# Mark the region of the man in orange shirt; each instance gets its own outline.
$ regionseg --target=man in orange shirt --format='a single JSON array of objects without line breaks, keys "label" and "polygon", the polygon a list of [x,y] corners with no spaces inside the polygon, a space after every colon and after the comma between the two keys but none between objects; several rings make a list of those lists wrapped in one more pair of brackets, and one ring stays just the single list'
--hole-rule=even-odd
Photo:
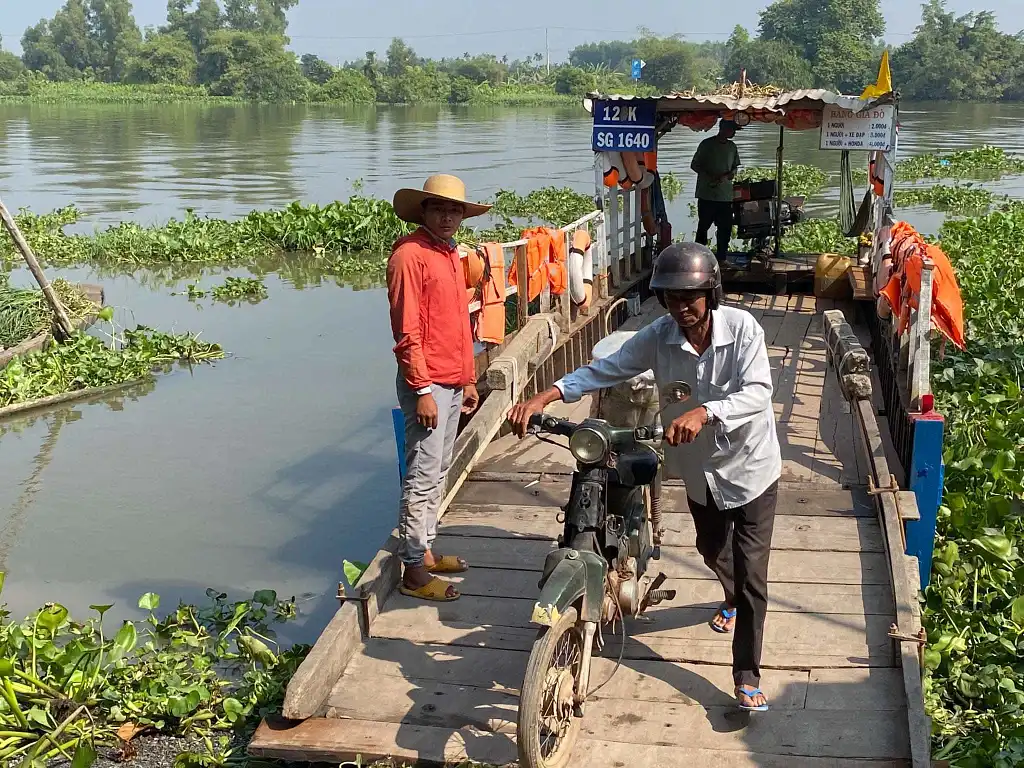
[{"label": "man in orange shirt", "polygon": [[435,574],[462,573],[469,565],[456,555],[438,556],[430,549],[437,533],[437,522],[458,429],[460,413],[471,413],[478,405],[473,347],[463,267],[453,238],[464,219],[485,213],[490,207],[468,202],[463,182],[454,176],[436,175],[427,180],[422,190],[404,189],[397,191],[393,204],[397,215],[404,221],[420,225],[416,232],[397,241],[387,266],[387,284],[398,369],[397,390],[405,421],[406,463],[399,517],[400,554],[404,567],[401,591],[408,595],[433,601],[451,601],[460,597],[455,587]]}]

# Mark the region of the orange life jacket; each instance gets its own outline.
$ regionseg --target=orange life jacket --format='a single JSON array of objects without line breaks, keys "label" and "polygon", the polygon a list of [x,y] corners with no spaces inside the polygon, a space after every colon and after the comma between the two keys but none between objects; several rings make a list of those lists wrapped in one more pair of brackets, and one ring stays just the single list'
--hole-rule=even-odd
[{"label": "orange life jacket", "polygon": [[879,161],[880,157],[879,153],[873,151],[869,164],[869,179],[875,196],[880,197],[884,196],[884,177],[878,174],[878,169],[881,164]]},{"label": "orange life jacket", "polygon": [[475,337],[478,341],[495,344],[504,343],[506,312],[505,314],[506,289],[504,259],[503,251],[499,243],[485,243],[478,248],[478,253],[482,251],[486,259],[488,270],[480,292],[481,309],[478,314],[475,326]]},{"label": "orange life jacket", "polygon": [[[527,240],[528,300],[532,301],[539,296],[546,281],[549,285],[551,294],[560,295],[566,291],[568,281],[566,263],[565,235],[561,230],[544,227],[523,230],[522,238]],[[509,274],[509,281],[518,284],[517,264],[514,263]]]},{"label": "orange life jacket", "polygon": [[927,244],[912,226],[905,222],[899,221],[892,228],[890,249],[893,263],[893,274],[880,294],[885,300],[899,319],[898,331],[901,335],[909,325],[910,311],[918,307],[924,258],[928,257],[934,265],[933,275],[932,326],[961,350],[966,348],[962,298],[953,267],[944,252],[937,246]]}]

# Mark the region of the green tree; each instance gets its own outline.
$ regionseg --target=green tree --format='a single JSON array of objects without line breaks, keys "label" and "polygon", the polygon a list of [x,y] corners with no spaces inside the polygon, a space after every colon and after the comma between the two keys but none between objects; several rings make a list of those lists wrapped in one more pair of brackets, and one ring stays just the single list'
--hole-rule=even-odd
[{"label": "green tree", "polygon": [[283,36],[287,28],[286,12],[297,4],[299,0],[224,0],[225,14],[228,25],[235,30]]},{"label": "green tree", "polygon": [[646,36],[639,40],[636,47],[637,55],[646,62],[642,77],[643,81],[663,91],[667,91],[696,85],[698,80],[693,46],[675,38],[660,38],[652,36]]},{"label": "green tree", "polygon": [[134,57],[130,60],[126,76],[127,82],[142,84],[162,83],[183,85],[192,84],[196,82],[197,60],[189,38],[183,32],[151,34],[140,46]]},{"label": "green tree", "polygon": [[89,10],[84,0],[67,0],[66,4],[58,10],[49,25],[49,31],[57,50],[68,66],[80,73],[93,74],[93,69],[101,63],[101,54],[98,44],[93,35],[89,18]]},{"label": "green tree", "polygon": [[958,17],[947,11],[943,0],[930,0],[923,8],[922,21],[913,39],[895,51],[893,58],[893,68],[898,77],[901,90],[908,98],[947,100],[992,101],[1019,94],[1021,81],[1021,65],[1024,61],[1024,46],[1019,38],[1000,32],[993,14],[986,12],[966,14]]},{"label": "green tree", "polygon": [[295,56],[286,50],[284,38],[280,36],[234,30],[221,30],[213,34],[209,44],[200,57],[198,77],[214,95],[227,95],[256,100],[279,101],[304,100],[306,96],[306,84]]},{"label": "green tree", "polygon": [[384,72],[389,77],[396,78],[402,76],[409,69],[418,65],[419,60],[412,48],[399,38],[394,38],[387,51]]},{"label": "green tree", "polygon": [[321,85],[327,83],[337,72],[336,68],[314,54],[304,54],[300,60],[300,65],[303,76],[308,80]]},{"label": "green tree", "polygon": [[558,68],[555,78],[554,87],[556,93],[565,95],[582,96],[594,91],[597,86],[597,77],[592,73],[571,65],[566,65]]},{"label": "green tree", "polygon": [[20,58],[11,52],[0,50],[0,82],[10,82],[19,78],[27,69]]},{"label": "green tree", "polygon": [[216,0],[198,0],[194,11],[192,8],[194,0],[168,0],[167,24],[161,31],[169,33],[181,33],[187,37],[197,55],[206,48],[211,36],[224,27],[225,19]]},{"label": "green tree", "polygon": [[810,88],[815,84],[811,65],[792,44],[774,40],[751,39],[746,29],[738,25],[730,38],[728,45],[730,53],[724,69],[725,78],[732,82],[738,82],[742,72],[746,70],[748,79],[755,84],[774,85],[787,89]]},{"label": "green tree", "polygon": [[321,102],[372,103],[376,100],[376,93],[372,84],[367,77],[357,70],[348,68],[336,70],[329,80],[319,87],[314,87],[310,94],[311,100]]},{"label": "green tree", "polygon": [[569,62],[572,66],[580,68],[595,68],[603,67],[615,71],[628,71],[635,53],[636,43],[626,41],[604,41],[597,43],[589,43],[580,45],[571,50],[569,54]]},{"label": "green tree", "polygon": [[760,38],[765,41],[775,41],[793,46],[803,58],[811,62],[816,85],[848,92],[859,92],[864,86],[872,68],[876,39],[884,32],[885,26],[878,0],[777,0],[760,13]]},{"label": "green tree", "polygon": [[134,56],[142,42],[142,36],[132,12],[132,4],[130,0],[90,0],[88,11],[90,36],[94,42],[95,59],[94,64],[97,76],[108,82],[121,82],[125,77],[130,59]]},{"label": "green tree", "polygon": [[378,90],[378,99],[387,103],[398,104],[412,104],[426,102],[448,102],[451,95],[451,81],[447,74],[441,71],[431,64],[423,66],[410,66],[400,76],[385,78],[383,88]]},{"label": "green tree", "polygon": [[28,28],[22,36],[21,43],[23,52],[22,59],[23,64],[30,70],[40,72],[50,80],[59,81],[69,80],[75,77],[78,73],[67,64],[57,47],[52,35],[49,30],[49,21],[41,20],[37,25]]}]

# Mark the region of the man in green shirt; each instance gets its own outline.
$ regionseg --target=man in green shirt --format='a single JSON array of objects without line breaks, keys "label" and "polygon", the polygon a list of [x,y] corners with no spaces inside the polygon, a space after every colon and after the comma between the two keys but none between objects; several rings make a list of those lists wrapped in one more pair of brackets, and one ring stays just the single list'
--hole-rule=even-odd
[{"label": "man in green shirt", "polygon": [[707,245],[709,230],[712,224],[716,226],[717,242],[717,257],[720,263],[728,258],[733,222],[733,179],[740,164],[738,149],[732,140],[738,127],[734,121],[724,119],[720,121],[718,134],[701,142],[692,160],[691,169],[697,174],[696,193],[698,204],[698,225],[695,239],[698,244]]}]

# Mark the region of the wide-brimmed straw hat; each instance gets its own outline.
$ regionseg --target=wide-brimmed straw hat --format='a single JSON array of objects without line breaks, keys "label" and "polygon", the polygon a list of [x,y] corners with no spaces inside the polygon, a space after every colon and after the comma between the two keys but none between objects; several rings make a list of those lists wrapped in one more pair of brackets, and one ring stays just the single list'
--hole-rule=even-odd
[{"label": "wide-brimmed straw hat", "polygon": [[427,179],[422,189],[401,189],[394,195],[393,206],[398,217],[404,221],[416,224],[423,224],[423,202],[432,199],[461,203],[465,208],[464,218],[472,218],[483,214],[490,210],[491,206],[467,201],[465,184],[457,177],[445,174],[438,174]]}]

